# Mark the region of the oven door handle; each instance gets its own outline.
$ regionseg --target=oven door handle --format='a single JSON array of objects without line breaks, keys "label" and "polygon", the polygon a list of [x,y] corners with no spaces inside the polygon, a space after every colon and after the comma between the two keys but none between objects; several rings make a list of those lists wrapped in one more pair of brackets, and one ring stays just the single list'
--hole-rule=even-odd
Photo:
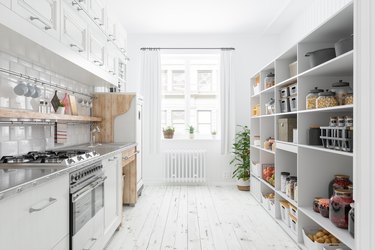
[{"label": "oven door handle", "polygon": [[100,178],[89,185],[78,192],[77,192],[72,195],[72,202],[74,203],[83,197],[87,194],[89,193],[94,189],[103,183],[107,178],[107,176],[103,176],[105,177]]}]

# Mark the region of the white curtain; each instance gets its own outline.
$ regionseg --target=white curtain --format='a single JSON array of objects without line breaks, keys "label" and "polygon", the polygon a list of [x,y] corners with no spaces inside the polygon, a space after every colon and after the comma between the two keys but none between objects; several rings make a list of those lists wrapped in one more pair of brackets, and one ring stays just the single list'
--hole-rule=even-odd
[{"label": "white curtain", "polygon": [[232,58],[232,50],[221,50],[220,82],[221,90],[220,94],[221,110],[221,154],[227,154],[231,152],[231,146],[233,142],[235,133],[235,110],[234,103],[235,93],[233,77]]},{"label": "white curtain", "polygon": [[141,90],[143,94],[144,98],[144,145],[144,150],[145,148],[149,154],[157,153],[160,151],[161,119],[160,121],[161,105],[161,64],[160,53],[159,49],[146,49],[142,51],[143,55],[142,56],[141,79]]}]

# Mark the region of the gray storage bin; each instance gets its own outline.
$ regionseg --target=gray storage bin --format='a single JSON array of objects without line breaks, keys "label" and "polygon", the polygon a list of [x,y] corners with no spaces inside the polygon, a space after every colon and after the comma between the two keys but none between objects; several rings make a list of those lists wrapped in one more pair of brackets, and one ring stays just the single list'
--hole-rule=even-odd
[{"label": "gray storage bin", "polygon": [[291,96],[293,97],[288,97],[289,103],[290,111],[295,112],[293,111],[297,111],[297,107],[298,103],[297,100],[297,96]]},{"label": "gray storage bin", "polygon": [[297,83],[293,83],[295,84],[292,84],[288,86],[289,94],[291,96],[296,95],[297,93]]},{"label": "gray storage bin", "polygon": [[290,112],[290,107],[289,103],[288,98],[282,98],[280,101],[280,112],[283,113]]},{"label": "gray storage bin", "polygon": [[293,129],[296,129],[297,127],[297,119],[295,118],[280,118],[278,121],[278,140],[288,142],[293,142]]},{"label": "gray storage bin", "polygon": [[335,58],[336,54],[335,53],[335,48],[325,48],[327,49],[322,49],[311,52],[309,52],[304,56],[309,57],[309,59],[311,68],[312,68],[323,63],[332,59]]},{"label": "gray storage bin", "polygon": [[288,87],[284,87],[280,89],[280,98],[287,98],[285,97],[289,96],[289,91]]}]

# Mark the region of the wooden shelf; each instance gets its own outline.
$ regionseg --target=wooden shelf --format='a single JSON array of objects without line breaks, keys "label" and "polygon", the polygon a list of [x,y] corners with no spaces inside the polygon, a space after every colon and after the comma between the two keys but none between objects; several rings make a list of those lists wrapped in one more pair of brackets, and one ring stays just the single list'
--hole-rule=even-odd
[{"label": "wooden shelf", "polygon": [[102,121],[102,118],[98,117],[84,116],[62,115],[61,114],[51,113],[48,114],[35,112],[24,110],[23,110],[0,108],[0,118],[8,118],[27,119],[48,120],[70,121],[92,122],[98,122]]}]

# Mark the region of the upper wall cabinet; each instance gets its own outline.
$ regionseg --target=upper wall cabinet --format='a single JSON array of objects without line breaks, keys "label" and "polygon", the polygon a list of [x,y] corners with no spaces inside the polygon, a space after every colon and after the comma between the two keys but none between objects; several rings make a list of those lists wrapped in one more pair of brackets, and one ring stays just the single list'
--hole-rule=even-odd
[{"label": "upper wall cabinet", "polygon": [[89,14],[93,19],[99,26],[102,30],[105,30],[106,19],[106,15],[105,6],[100,0],[90,0],[89,9]]},{"label": "upper wall cabinet", "polygon": [[120,27],[123,27],[119,24],[117,24],[116,27],[116,37],[115,44],[118,46],[122,53],[125,53],[127,50],[127,34],[125,30]]},{"label": "upper wall cabinet", "polygon": [[107,18],[107,28],[106,33],[108,37],[108,41],[115,41],[116,39],[116,25],[112,17],[108,15]]},{"label": "upper wall cabinet", "polygon": [[11,0],[0,0],[0,4],[1,4],[9,8],[11,7]]},{"label": "upper wall cabinet", "polygon": [[75,51],[84,57],[87,57],[87,24],[75,13],[73,11],[69,5],[62,3],[61,7],[62,7],[61,15],[62,19],[61,28],[61,41]]},{"label": "upper wall cabinet", "polygon": [[93,63],[99,66],[104,66],[105,62],[105,55],[106,39],[104,35],[100,33],[94,31],[95,29],[93,28],[90,33],[89,36],[89,60]]},{"label": "upper wall cabinet", "polygon": [[45,33],[50,35],[58,39],[59,38],[59,34],[58,30],[59,26],[59,10],[58,8],[59,4],[57,0],[37,0],[39,1],[31,0],[13,0],[13,4],[12,7],[13,11],[37,27],[45,31]]}]

